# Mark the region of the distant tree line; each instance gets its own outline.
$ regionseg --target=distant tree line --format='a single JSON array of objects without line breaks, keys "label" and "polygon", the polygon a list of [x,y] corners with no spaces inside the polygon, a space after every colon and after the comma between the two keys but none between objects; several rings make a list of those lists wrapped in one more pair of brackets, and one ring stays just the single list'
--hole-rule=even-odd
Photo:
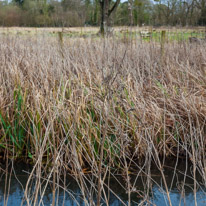
[{"label": "distant tree line", "polygon": [[109,25],[129,25],[133,26],[152,25],[156,26],[167,25],[178,26],[197,25],[206,25],[206,0],[130,0],[126,1],[114,0],[9,0],[0,0],[0,26],[28,26],[35,27],[52,26],[59,27],[66,26],[64,27],[83,26],[95,26],[103,24],[103,20],[102,19],[103,15]]}]

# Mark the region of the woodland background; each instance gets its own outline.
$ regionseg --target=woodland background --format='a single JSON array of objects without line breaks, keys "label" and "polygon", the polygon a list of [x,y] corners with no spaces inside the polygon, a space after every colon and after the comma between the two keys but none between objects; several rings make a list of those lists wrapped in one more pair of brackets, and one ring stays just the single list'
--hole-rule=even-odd
[{"label": "woodland background", "polygon": [[[99,26],[101,19],[100,2],[101,0],[31,0],[14,0],[10,1],[6,0],[0,2],[0,26],[46,27],[60,27],[95,26]],[[157,1],[143,0],[129,0],[127,1],[121,1],[116,11],[112,15],[110,24],[113,26],[122,26],[126,25],[139,26],[145,25],[160,26],[168,25],[175,26],[202,26],[206,25],[206,0],[161,0]]]}]

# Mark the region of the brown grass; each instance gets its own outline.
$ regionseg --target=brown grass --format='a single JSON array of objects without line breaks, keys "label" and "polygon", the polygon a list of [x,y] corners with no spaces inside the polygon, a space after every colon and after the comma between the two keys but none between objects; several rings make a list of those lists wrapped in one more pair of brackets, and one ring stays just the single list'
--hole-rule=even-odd
[{"label": "brown grass", "polygon": [[[182,158],[189,159],[193,164],[194,178],[197,170],[206,182],[206,123],[206,45],[189,44],[184,42],[165,44],[164,54],[161,58],[160,45],[154,42],[142,43],[138,40],[126,41],[114,38],[102,39],[67,39],[60,45],[58,39],[42,36],[32,37],[0,36],[0,45],[0,154],[6,158],[14,159],[21,158],[34,164],[34,169],[31,175],[35,173],[39,175],[46,170],[48,181],[52,175],[54,184],[64,170],[77,176],[85,201],[89,190],[85,184],[86,173],[92,173],[99,181],[98,195],[103,188],[105,177],[110,173],[114,174],[116,169],[127,175],[127,189],[131,194],[132,190],[129,175],[134,167],[142,169],[152,161],[159,167],[162,176],[164,177],[163,168],[165,159],[173,157],[177,159]],[[27,197],[29,182],[24,193]],[[169,200],[169,190],[166,186],[167,195]],[[37,192],[40,186],[40,182],[37,183]],[[37,196],[32,201],[37,201]]]}]

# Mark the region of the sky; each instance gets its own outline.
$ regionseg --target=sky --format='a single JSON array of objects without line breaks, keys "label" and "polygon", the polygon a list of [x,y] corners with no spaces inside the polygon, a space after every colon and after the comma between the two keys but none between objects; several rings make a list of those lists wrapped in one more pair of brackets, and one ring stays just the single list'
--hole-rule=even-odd
[{"label": "sky", "polygon": [[[125,2],[129,0],[121,0],[121,2]],[[154,1],[153,0],[153,2],[154,2]]]}]

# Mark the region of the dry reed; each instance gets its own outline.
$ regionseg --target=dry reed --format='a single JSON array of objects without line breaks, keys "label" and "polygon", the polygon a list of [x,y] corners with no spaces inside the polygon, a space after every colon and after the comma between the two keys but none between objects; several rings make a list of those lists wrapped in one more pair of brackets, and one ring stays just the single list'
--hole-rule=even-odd
[{"label": "dry reed", "polygon": [[[104,189],[106,176],[120,172],[125,176],[126,188],[130,201],[130,193],[136,191],[129,179],[134,167],[150,177],[150,163],[155,162],[159,169],[165,185],[168,199],[170,199],[169,190],[164,179],[163,169],[165,160],[172,157],[177,159],[181,158],[188,159],[193,163],[193,175],[200,173],[206,183],[206,89],[206,45],[189,44],[185,42],[177,43],[164,43],[164,54],[162,58],[160,44],[154,42],[142,43],[138,40],[124,41],[115,38],[101,39],[64,39],[64,45],[59,45],[58,39],[43,36],[29,37],[0,36],[0,153],[5,159],[23,159],[35,165],[30,177],[36,174],[36,196],[29,199],[29,180],[25,192],[28,205],[36,204],[39,191],[45,191],[41,186],[41,174],[46,173],[47,185],[52,176],[54,196],[58,179],[65,173],[76,175],[86,205],[94,204],[91,190],[96,194],[100,201],[100,197],[108,198]],[[97,189],[97,182],[84,174],[90,173],[99,181]],[[87,181],[94,182],[92,189],[87,187]],[[150,186],[149,178],[147,182]]]}]

